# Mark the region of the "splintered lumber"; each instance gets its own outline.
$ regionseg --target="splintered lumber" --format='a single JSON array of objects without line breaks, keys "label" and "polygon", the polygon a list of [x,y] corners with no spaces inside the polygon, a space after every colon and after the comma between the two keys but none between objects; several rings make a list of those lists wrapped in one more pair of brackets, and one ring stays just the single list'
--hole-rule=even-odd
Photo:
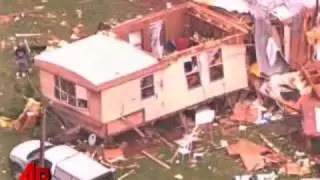
[{"label": "splintered lumber", "polygon": [[179,118],[181,122],[181,123],[184,127],[186,133],[190,132],[189,131],[187,120],[185,116],[181,111],[179,114]]},{"label": "splintered lumber", "polygon": [[125,118],[124,117],[120,117],[120,118],[122,121],[123,122],[133,129],[143,138],[147,137],[146,136],[141,130],[136,127],[134,126],[136,125],[134,125]]},{"label": "splintered lumber", "polygon": [[175,146],[166,139],[164,137],[160,136],[159,137],[159,138],[161,141],[162,142],[170,148],[174,148]]},{"label": "splintered lumber", "polygon": [[155,131],[156,135],[160,141],[170,148],[171,148],[171,149],[175,147],[174,144],[173,144],[170,142],[165,138],[161,136],[161,134]]},{"label": "splintered lumber", "polygon": [[173,162],[179,154],[178,148],[170,159],[169,162],[171,165]]},{"label": "splintered lumber", "polygon": [[261,134],[259,134],[259,137],[263,140],[265,144],[275,152],[281,154],[283,153],[271,142],[263,135]]},{"label": "splintered lumber", "polygon": [[53,138],[53,141],[67,143],[65,142],[70,142],[70,141],[78,139],[77,133],[78,134],[81,128],[80,124],[79,126],[78,124],[77,126],[70,128],[59,134]]},{"label": "splintered lumber", "polygon": [[97,158],[99,162],[103,165],[107,167],[116,168],[114,169],[119,169],[119,167],[115,165],[108,163],[104,161],[102,156],[100,156]]},{"label": "splintered lumber", "polygon": [[130,175],[135,172],[135,170],[131,170],[129,171],[118,178],[118,180],[122,180],[129,176]]},{"label": "splintered lumber", "polygon": [[170,168],[171,170],[171,167],[165,163],[153,156],[149,153],[143,150],[141,153],[158,164],[163,167],[169,170]]},{"label": "splintered lumber", "polygon": [[0,16],[4,16],[2,15],[9,16],[18,16],[22,14],[27,14],[39,12],[39,10],[24,10],[26,11],[14,12],[6,14],[0,14]]},{"label": "splintered lumber", "polygon": [[42,35],[41,33],[18,33],[14,35],[17,37],[25,37],[23,38],[30,37],[38,37]]}]

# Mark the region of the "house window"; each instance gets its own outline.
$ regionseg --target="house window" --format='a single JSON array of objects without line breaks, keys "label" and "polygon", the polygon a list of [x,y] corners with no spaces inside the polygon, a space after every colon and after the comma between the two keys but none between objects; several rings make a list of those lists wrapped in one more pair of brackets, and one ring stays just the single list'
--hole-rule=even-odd
[{"label": "house window", "polygon": [[196,56],[193,56],[191,59],[191,60],[184,62],[184,70],[187,82],[188,88],[191,89],[197,87],[201,85],[200,75],[198,67],[198,61]]},{"label": "house window", "polygon": [[136,32],[129,33],[129,43],[134,46],[140,49],[143,49],[142,40],[142,31],[134,31]]},{"label": "house window", "polygon": [[88,107],[86,91],[83,87],[75,85],[75,84],[61,77],[57,76],[55,76],[55,89],[54,93],[55,97],[56,98],[61,101],[72,106],[82,108],[86,108]]},{"label": "house window", "polygon": [[223,69],[222,54],[221,49],[218,49],[218,50],[210,52],[208,56],[209,64],[209,73],[211,83],[213,81],[215,81],[221,79],[224,77]]},{"label": "house window", "polygon": [[145,77],[141,80],[140,84],[141,92],[141,99],[145,99],[150,97],[154,95],[155,94],[154,87],[154,79],[153,75],[151,75],[146,77]]}]

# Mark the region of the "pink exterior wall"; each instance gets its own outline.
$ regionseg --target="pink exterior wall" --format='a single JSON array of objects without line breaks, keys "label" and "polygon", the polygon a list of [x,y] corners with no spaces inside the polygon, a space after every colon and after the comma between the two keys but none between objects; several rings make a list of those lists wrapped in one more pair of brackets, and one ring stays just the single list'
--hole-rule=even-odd
[{"label": "pink exterior wall", "polygon": [[[54,76],[53,74],[46,71],[40,70],[39,77],[40,75],[40,81],[41,91],[44,96],[52,100],[59,102],[55,97],[54,94],[54,90],[55,84]],[[88,101],[88,110],[86,114],[90,115],[93,119],[101,120],[101,110],[100,105],[101,107],[101,102],[100,93],[97,93],[92,91],[86,90],[87,91]],[[72,106],[66,105],[67,106],[74,108]],[[77,111],[80,113],[85,113],[83,112]]]},{"label": "pink exterior wall", "polygon": [[246,65],[245,49],[245,45],[229,45],[222,47],[223,60],[224,66],[224,79],[212,82],[209,81],[209,72],[206,53],[200,53],[199,56],[201,67],[200,74],[202,81],[202,86],[191,90],[188,90],[184,73],[183,64],[184,63],[183,59],[187,59],[191,57],[183,57],[177,61],[172,63],[169,67],[164,70],[154,73],[155,89],[155,96],[141,101],[140,94],[140,79],[133,80],[115,87],[106,90],[101,93],[102,103],[102,121],[106,123],[111,122],[122,116],[126,115],[144,108],[145,112],[145,120],[149,121],[191,105],[196,104],[212,97],[217,96],[240,89],[244,88],[248,86]]},{"label": "pink exterior wall", "polygon": [[[108,122],[107,129],[108,135],[112,135],[117,134],[124,131],[131,129],[131,127],[129,126],[120,119],[118,119],[113,121],[109,123]],[[125,120],[130,122],[131,125],[135,125],[137,126],[143,123],[144,123],[144,112],[143,110],[139,110],[141,111],[134,112],[127,116],[124,116]]]},{"label": "pink exterior wall", "polygon": [[39,71],[40,81],[40,86],[42,94],[46,97],[50,99],[54,99],[54,77],[51,73],[41,70]]}]

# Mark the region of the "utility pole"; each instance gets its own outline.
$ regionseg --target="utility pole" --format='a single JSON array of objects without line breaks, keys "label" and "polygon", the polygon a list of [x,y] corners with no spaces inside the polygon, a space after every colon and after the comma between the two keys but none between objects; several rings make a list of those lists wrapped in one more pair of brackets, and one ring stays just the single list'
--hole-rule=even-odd
[{"label": "utility pole", "polygon": [[314,13],[314,15],[313,19],[314,17],[313,22],[313,27],[317,26],[318,13],[319,9],[319,0],[316,0],[316,5]]},{"label": "utility pole", "polygon": [[41,132],[40,137],[41,135],[40,140],[40,167],[44,167],[44,144],[46,140],[46,119],[47,109],[45,106],[43,109],[43,115],[41,123]]}]

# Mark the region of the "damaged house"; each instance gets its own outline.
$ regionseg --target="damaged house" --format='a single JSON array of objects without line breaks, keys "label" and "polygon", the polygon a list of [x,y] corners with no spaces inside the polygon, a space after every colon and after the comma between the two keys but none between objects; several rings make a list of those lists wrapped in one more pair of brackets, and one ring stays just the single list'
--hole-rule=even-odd
[{"label": "damaged house", "polygon": [[248,32],[248,27],[240,22],[194,3],[186,3],[125,22],[116,26],[111,30],[117,37],[113,37],[101,34],[95,34],[52,51],[45,51],[35,58],[35,65],[39,68],[41,91],[51,102],[52,109],[64,120],[77,124],[101,137],[111,136],[174,114],[183,110],[211,100],[216,97],[248,87],[245,45],[242,43]]},{"label": "damaged house", "polygon": [[249,0],[240,0],[242,5],[238,7],[230,5],[223,1],[219,0],[215,1],[211,0],[195,0],[212,6],[222,8],[230,12],[245,13],[252,15],[254,23],[254,33],[256,57],[258,73],[250,70],[255,68],[249,68],[250,73],[256,76],[250,76],[251,83],[255,86],[256,90],[265,96],[270,97],[278,102],[279,106],[288,110],[293,110],[302,114],[303,118],[302,124],[303,134],[309,140],[314,138],[319,140],[320,130],[320,83],[319,79],[320,75],[320,66],[319,61],[311,62],[314,60],[319,60],[319,48],[318,44],[319,32],[319,16],[315,19],[316,9],[316,1],[312,0],[289,0],[285,1],[279,0],[265,0],[261,1]]}]

